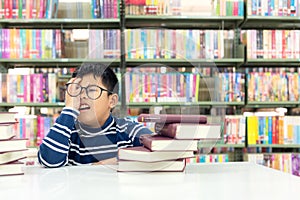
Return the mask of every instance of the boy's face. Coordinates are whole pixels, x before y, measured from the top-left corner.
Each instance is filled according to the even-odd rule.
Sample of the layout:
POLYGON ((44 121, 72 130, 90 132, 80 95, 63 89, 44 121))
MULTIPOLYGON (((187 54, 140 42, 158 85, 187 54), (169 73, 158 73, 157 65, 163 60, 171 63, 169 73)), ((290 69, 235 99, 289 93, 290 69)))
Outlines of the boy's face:
MULTIPOLYGON (((83 90, 79 97, 80 97, 80 105, 79 109, 80 113, 78 117, 78 120, 86 125, 96 128, 102 126, 110 115, 110 111, 117 103, 118 99, 118 95, 116 94, 112 94, 108 96, 108 92, 103 90, 101 95, 98 99, 94 100, 90 99, 87 95, 86 90, 83 89, 83 90)), ((87 87, 91 85, 95 85, 99 86, 104 89, 108 89, 102 84, 101 78, 97 77, 96 80, 93 75, 89 74, 90 75, 85 75, 82 79, 79 84, 83 87, 87 87)))

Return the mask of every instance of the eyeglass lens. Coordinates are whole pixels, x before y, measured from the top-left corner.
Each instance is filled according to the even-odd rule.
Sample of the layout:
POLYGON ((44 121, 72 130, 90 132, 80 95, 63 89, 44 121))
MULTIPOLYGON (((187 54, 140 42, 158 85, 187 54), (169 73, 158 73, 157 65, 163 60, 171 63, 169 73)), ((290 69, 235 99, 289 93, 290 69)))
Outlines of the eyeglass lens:
POLYGON ((101 88, 97 86, 91 85, 87 87, 83 87, 76 83, 70 83, 72 84, 68 84, 67 91, 71 97, 72 96, 75 97, 81 94, 82 90, 85 89, 86 91, 87 96, 91 99, 96 99, 100 97, 102 93, 102 89, 101 88))

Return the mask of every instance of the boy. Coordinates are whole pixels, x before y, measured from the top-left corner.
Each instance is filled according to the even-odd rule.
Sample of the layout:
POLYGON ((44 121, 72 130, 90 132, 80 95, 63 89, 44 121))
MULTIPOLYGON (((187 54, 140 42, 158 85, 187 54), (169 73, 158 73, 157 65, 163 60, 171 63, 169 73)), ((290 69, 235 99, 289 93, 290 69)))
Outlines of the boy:
POLYGON ((152 132, 141 124, 132 121, 128 119, 123 119, 112 116, 111 111, 117 104, 118 100, 118 80, 114 72, 109 68, 101 64, 90 64, 83 64, 77 71, 77 76, 73 78, 66 84, 65 105, 61 113, 45 138, 39 148, 38 157, 40 164, 46 167, 59 167, 67 165, 75 165, 99 163, 102 164, 110 164, 116 161, 117 152, 119 148, 123 148, 141 145, 139 138, 142 134, 151 134, 152 132))

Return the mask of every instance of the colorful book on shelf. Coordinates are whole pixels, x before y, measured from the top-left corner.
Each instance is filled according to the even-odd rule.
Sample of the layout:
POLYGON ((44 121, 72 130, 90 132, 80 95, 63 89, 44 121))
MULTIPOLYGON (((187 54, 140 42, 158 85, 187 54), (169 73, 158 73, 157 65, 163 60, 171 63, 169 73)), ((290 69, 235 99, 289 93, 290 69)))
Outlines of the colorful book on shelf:
POLYGON ((197 151, 198 140, 183 140, 175 139, 163 136, 157 135, 144 135, 139 138, 145 147, 152 151, 197 151))
POLYGON ((25 152, 23 151, 12 151, 8 152, 0 153, 0 165, 10 163, 26 158, 25 152))
POLYGON ((192 151, 151 151, 151 150, 147 148, 142 146, 141 146, 136 147, 124 148, 118 150, 118 158, 121 160, 142 161, 140 162, 154 162, 170 160, 174 160, 186 158, 190 158, 194 156, 194 152, 192 151))
POLYGON ((221 139, 221 125, 219 124, 207 124, 187 123, 170 123, 166 124, 156 123, 155 126, 155 132, 163 136, 166 136, 171 138, 180 139, 191 139, 216 140, 221 139))
POLYGON ((140 122, 149 122, 168 123, 196 123, 203 124, 207 123, 207 116, 203 115, 196 115, 178 114, 147 114, 143 113, 139 115, 137 119, 140 122))
POLYGON ((0 176, 19 175, 23 175, 24 173, 22 167, 23 169, 24 164, 22 162, 16 161, 17 162, 13 162, 5 164, 0 164, 0 176))
POLYGON ((24 150, 27 149, 26 142, 27 144, 27 139, 22 139, 12 138, 14 139, 4 140, 0 140, 0 153, 14 151, 24 150))
POLYGON ((185 159, 181 159, 177 160, 164 161, 154 162, 147 162, 133 161, 123 160, 119 160, 118 165, 118 171, 121 172, 180 172, 184 171, 186 164, 185 159))

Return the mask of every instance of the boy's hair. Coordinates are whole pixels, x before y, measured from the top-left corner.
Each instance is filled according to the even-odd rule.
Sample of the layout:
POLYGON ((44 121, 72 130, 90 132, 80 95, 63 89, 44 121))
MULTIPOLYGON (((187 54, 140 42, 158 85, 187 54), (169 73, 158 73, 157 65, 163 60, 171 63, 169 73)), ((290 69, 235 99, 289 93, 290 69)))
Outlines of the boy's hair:
POLYGON ((93 74, 94 78, 101 78, 102 83, 108 90, 118 94, 119 88, 119 84, 116 75, 112 69, 105 65, 101 63, 85 63, 78 67, 74 73, 76 73, 76 76, 81 78, 86 75, 91 74, 93 74))

